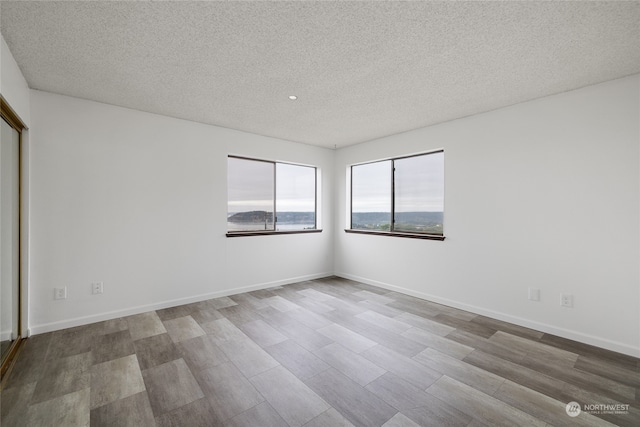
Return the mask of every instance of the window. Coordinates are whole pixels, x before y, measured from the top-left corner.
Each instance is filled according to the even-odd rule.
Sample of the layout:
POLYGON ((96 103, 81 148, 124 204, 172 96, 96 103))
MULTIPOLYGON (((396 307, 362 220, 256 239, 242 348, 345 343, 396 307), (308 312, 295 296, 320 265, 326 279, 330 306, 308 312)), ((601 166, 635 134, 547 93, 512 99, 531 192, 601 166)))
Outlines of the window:
POLYGON ((267 234, 308 231, 317 231, 316 210, 316 188, 317 172, 315 167, 228 156, 228 193, 227 236, 267 234))
POLYGON ((430 153, 351 166, 351 228, 346 231, 357 232, 373 232, 389 235, 443 240, 444 184, 444 151, 430 153))

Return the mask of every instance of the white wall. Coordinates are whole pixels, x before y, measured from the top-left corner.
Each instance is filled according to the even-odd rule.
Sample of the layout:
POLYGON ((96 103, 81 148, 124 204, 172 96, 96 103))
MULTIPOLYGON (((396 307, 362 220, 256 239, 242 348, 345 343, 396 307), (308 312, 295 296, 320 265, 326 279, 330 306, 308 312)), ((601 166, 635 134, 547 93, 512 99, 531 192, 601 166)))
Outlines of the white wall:
POLYGON ((143 311, 269 286, 329 275, 333 272, 331 220, 331 195, 334 151, 38 91, 31 91, 31 130, 31 330, 37 333, 143 311), (226 161, 228 154, 317 165, 323 176, 322 213, 324 232, 313 234, 226 238, 226 161), (68 290, 68 300, 53 300, 53 288, 65 286, 68 290), (90 283, 104 281, 104 295, 91 295, 90 283))
POLYGON ((640 105, 640 75, 626 78, 338 150, 336 157, 336 229, 335 266, 338 275, 386 287, 573 339, 640 356, 640 105), (346 234, 347 216, 346 170, 349 164, 436 149, 445 148, 445 242, 346 234), (574 294, 574 309, 560 307, 560 292, 574 294), (541 288, 541 302, 527 300, 527 287, 541 288))
POLYGON ((29 89, 27 83, 18 66, 3 37, 0 37, 2 39, 0 43, 0 93, 26 126, 29 127, 30 123, 29 89))

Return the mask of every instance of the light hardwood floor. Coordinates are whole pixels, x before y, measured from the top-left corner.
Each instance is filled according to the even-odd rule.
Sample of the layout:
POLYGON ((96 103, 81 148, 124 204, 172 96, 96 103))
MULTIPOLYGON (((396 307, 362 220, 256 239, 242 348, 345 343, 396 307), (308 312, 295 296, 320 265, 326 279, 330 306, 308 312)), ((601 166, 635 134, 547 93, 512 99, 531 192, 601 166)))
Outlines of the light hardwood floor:
POLYGON ((640 425, 640 360, 630 357, 386 290, 338 278, 328 278, 205 301, 45 334, 29 338, 1 393, 1 426, 285 426, 509 426, 640 425), (573 401, 586 405, 624 405, 609 413, 613 408, 592 407, 573 418, 566 413, 566 405, 573 401))

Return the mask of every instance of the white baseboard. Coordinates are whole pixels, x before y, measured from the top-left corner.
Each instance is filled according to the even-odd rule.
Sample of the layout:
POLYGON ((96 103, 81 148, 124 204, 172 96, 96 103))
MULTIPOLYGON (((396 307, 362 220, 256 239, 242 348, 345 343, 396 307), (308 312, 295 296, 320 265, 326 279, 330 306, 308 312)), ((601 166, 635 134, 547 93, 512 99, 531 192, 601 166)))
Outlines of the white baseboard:
POLYGON ((37 325, 30 325, 29 330, 29 335, 35 335, 73 327, 85 325, 93 323, 147 312, 191 303, 263 289, 327 277, 333 276, 333 273, 320 273, 311 275, 302 276, 281 280, 228 289, 204 294, 133 307, 90 315, 37 325))
POLYGON ((8 331, 0 331, 0 341, 9 341, 13 339, 13 334, 11 330, 6 330, 8 331))
POLYGON ((626 344, 604 338, 591 335, 519 317, 448 299, 381 282, 358 276, 345 273, 335 273, 336 276, 383 288, 405 294, 436 303, 456 308, 495 319, 507 322, 564 338, 603 348, 635 357, 640 357, 640 349, 626 344))

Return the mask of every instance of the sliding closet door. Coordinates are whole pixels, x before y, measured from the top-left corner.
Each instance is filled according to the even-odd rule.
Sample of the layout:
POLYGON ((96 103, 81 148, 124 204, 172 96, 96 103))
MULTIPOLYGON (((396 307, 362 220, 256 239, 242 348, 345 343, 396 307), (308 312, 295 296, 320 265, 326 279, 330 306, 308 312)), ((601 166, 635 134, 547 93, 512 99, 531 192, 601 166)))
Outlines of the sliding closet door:
POLYGON ((0 155, 0 348, 3 365, 20 338, 20 206, 20 133, 6 121, 2 118, 1 122, 0 155))

